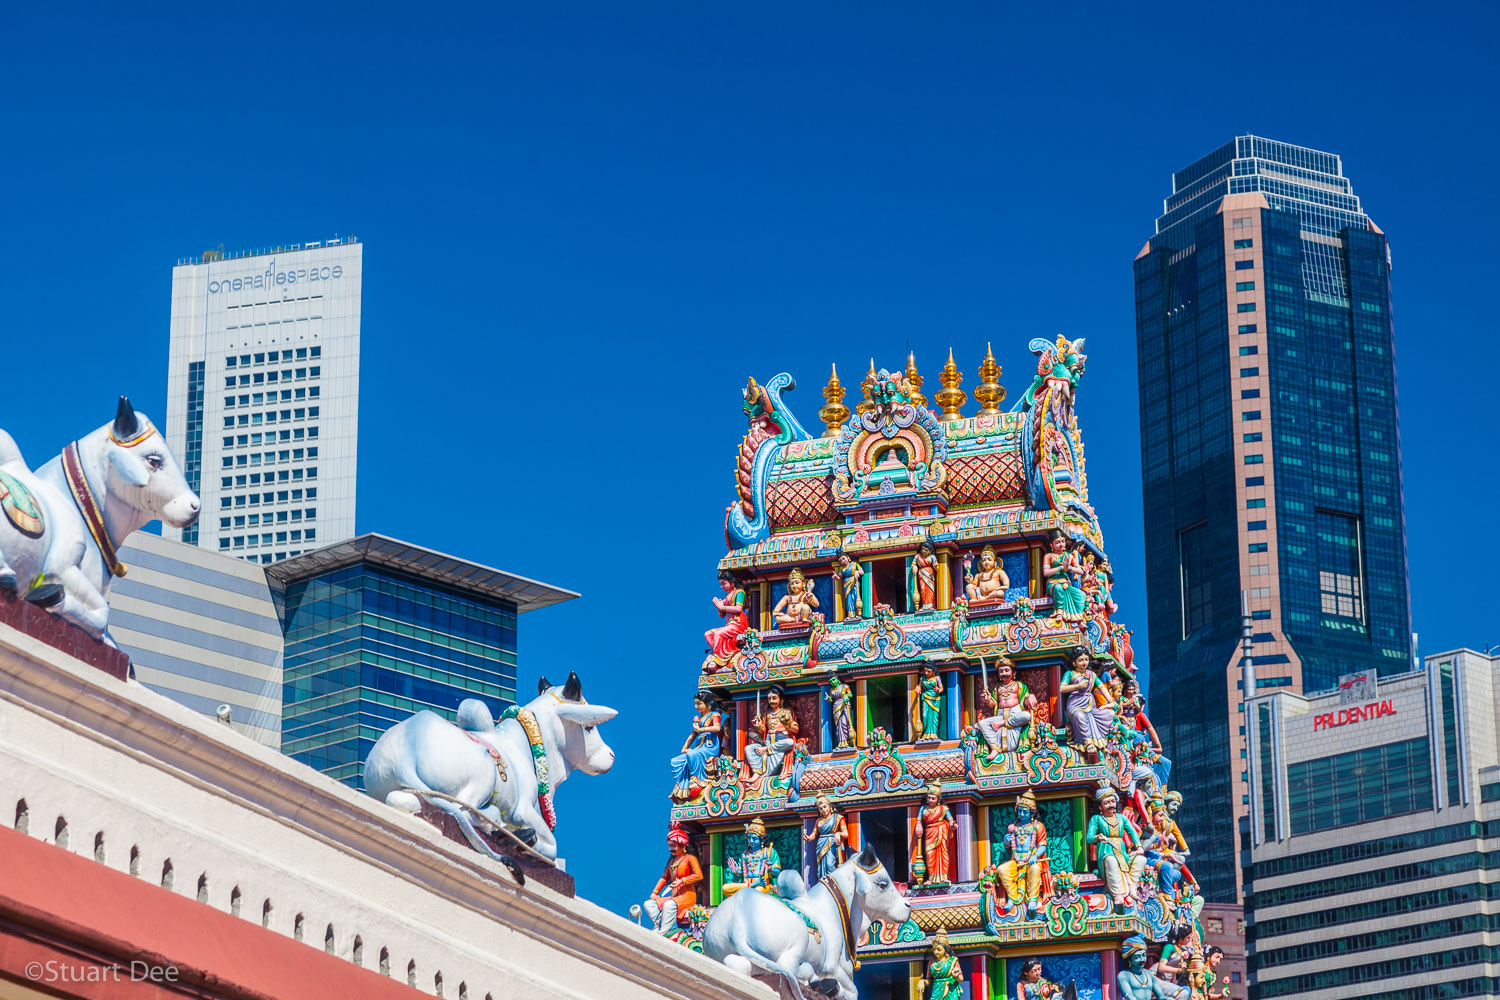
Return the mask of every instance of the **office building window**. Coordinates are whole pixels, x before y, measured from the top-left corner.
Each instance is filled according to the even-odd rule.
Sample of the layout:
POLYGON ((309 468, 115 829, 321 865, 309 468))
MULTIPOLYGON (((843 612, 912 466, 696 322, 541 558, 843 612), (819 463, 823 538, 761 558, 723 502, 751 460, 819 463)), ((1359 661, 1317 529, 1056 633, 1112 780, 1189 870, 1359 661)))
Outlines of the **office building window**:
POLYGON ((1252 421, 1261 419, 1261 411, 1257 410, 1247 410, 1242 413, 1242 421, 1252 421))
POLYGON ((1252 486, 1261 486, 1265 485, 1265 476, 1252 476, 1245 478, 1245 484, 1247 487, 1252 486))
POLYGON ((1250 291, 1255 290, 1255 281, 1243 281, 1236 283, 1236 291, 1250 291))
POLYGON ((1238 333, 1242 334, 1258 332, 1258 324, 1243 324, 1238 326, 1238 333))
POLYGON ((1432 809, 1433 799, 1428 740, 1425 736, 1288 765, 1287 782, 1291 828, 1293 836, 1432 809))
POLYGON ((1261 807, 1263 828, 1263 839, 1267 841, 1276 840, 1275 821, 1273 746, 1271 719, 1271 710, 1269 705, 1261 704, 1258 708, 1258 751, 1257 766, 1259 770, 1261 807))
POLYGON ((1265 530, 1267 526, 1267 522, 1263 520, 1251 521, 1247 522, 1247 530, 1252 531, 1265 530))
POLYGON ((1243 441, 1246 443, 1260 442, 1263 436, 1261 432, 1252 432, 1243 435, 1243 441))
POLYGON ((1239 260, 1235 262, 1235 270, 1244 270, 1253 269, 1255 263, 1253 259, 1249 260, 1239 260))
POLYGON ((1251 509, 1264 508, 1266 503, 1265 499, 1261 498, 1251 499, 1246 501, 1246 508, 1251 509))
POLYGON ((1347 623, 1365 623, 1361 543, 1358 520, 1351 516, 1320 510, 1316 514, 1321 609, 1325 624, 1338 628, 1347 623))
POLYGON ((1247 551, 1250 553, 1260 553, 1268 551, 1268 543, 1260 542, 1249 543, 1247 551))
POLYGON ((1241 391, 1241 398, 1244 399, 1260 398, 1261 394, 1259 388, 1253 389, 1245 389, 1241 391))
POLYGON ((1249 368, 1240 368, 1240 377, 1257 377, 1260 373, 1258 367, 1251 367, 1249 368))
POLYGON ((1253 247, 1253 240, 1249 239, 1236 239, 1233 245, 1234 249, 1248 249, 1253 247))
POLYGON ((1181 586, 1183 639, 1197 630, 1209 624, 1211 607, 1210 560, 1204 542, 1204 526, 1200 524, 1179 533, 1180 573, 1181 586))
POLYGON ((1447 660, 1439 665, 1441 709, 1444 738, 1445 776, 1447 790, 1447 801, 1450 806, 1461 804, 1460 760, 1459 755, 1457 698, 1455 671, 1455 661, 1447 660))
POLYGON ((1258 346, 1254 345, 1247 346, 1239 347, 1239 356, 1258 355, 1258 346))
POLYGON ((1241 303, 1237 304, 1237 312, 1241 313, 1254 312, 1258 309, 1257 303, 1251 302, 1247 303, 1241 303))
POLYGON ((1264 456, 1261 454, 1246 454, 1243 460, 1245 464, 1249 465, 1254 464, 1263 464, 1264 460, 1264 456))
MULTIPOLYGON (((189 362, 185 446, 182 471, 189 488, 196 493, 201 492, 202 452, 202 438, 205 390, 205 362, 189 362)), ((199 525, 195 523, 183 530, 182 541, 196 545, 199 540, 199 525)))

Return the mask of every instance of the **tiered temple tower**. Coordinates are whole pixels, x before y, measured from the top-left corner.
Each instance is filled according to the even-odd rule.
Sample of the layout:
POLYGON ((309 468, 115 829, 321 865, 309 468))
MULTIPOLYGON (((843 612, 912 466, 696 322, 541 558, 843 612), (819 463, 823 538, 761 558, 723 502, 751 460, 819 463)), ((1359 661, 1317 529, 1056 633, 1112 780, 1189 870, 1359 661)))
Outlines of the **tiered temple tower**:
POLYGON ((1007 413, 999 366, 987 351, 973 395, 981 411, 965 418, 960 375, 950 356, 929 410, 913 358, 894 371, 873 368, 851 413, 834 373, 820 414, 828 429, 805 430, 781 398, 795 384, 787 373, 745 387, 742 403, 750 427, 738 453, 737 494, 726 518, 727 553, 719 562, 724 624, 705 635, 710 648, 699 677, 701 724, 673 765, 677 784, 671 818, 686 834, 705 874, 695 900, 712 907, 731 893, 772 887, 745 865, 748 832, 763 833, 783 867, 800 869, 809 883, 848 852, 871 845, 898 883, 906 883, 913 914, 902 926, 872 925, 858 952, 862 998, 918 996, 921 979, 953 974, 955 964, 932 961, 939 930, 972 998, 1016 997, 1026 959, 1039 958, 1042 977, 1094 1000, 1120 996, 1121 948, 1132 938, 1160 944, 1174 924, 1194 929, 1198 898, 1172 818, 1178 803, 1135 687, 1129 630, 1114 620, 1111 570, 1089 494, 1073 399, 1084 368, 1083 341, 1033 339, 1038 370, 1023 398, 1007 413), (1132 847, 1131 831, 1155 849, 1144 854, 1132 847), (1094 835, 1119 833, 1120 852, 1094 835))

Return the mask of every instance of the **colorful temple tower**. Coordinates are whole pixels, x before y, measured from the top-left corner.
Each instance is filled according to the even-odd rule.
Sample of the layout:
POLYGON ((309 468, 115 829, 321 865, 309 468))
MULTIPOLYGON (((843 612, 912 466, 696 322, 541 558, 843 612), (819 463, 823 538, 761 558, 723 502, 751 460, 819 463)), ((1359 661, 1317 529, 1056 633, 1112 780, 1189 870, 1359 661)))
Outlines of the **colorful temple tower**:
POLYGON ((698 719, 672 767, 674 858, 661 886, 676 885, 683 940, 733 891, 775 891, 777 869, 798 869, 809 885, 864 848, 872 848, 910 903, 910 917, 897 927, 873 921, 858 945, 860 997, 1010 998, 1075 995, 1090 1000, 1152 995, 1141 958, 1156 961, 1170 936, 1163 976, 1202 951, 1198 896, 1173 817, 1181 800, 1167 789, 1170 767, 1141 708, 1127 628, 1114 620, 1111 570, 1089 494, 1074 399, 1084 367, 1083 341, 1033 339, 1038 369, 1023 397, 1007 412, 994 354, 987 352, 974 393, 978 414, 961 414, 966 397, 951 351, 930 409, 913 358, 897 373, 870 367, 852 414, 835 370, 824 392, 821 435, 804 429, 781 397, 795 382, 784 373, 742 392, 749 429, 738 451, 735 499, 725 518, 727 553, 719 562, 721 626, 710 631, 698 683, 698 719))

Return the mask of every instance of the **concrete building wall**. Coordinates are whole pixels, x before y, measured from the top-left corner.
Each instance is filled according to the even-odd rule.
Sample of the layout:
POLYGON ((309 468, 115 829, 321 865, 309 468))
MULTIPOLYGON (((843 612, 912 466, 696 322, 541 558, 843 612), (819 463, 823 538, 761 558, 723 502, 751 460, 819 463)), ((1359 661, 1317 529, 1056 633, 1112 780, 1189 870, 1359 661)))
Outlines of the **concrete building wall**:
POLYGON ((261 567, 191 545, 138 531, 120 550, 128 575, 115 581, 109 594, 111 631, 121 649, 130 656, 139 682, 198 712, 212 716, 220 704, 229 704, 234 728, 267 746, 280 746, 282 707, 282 632, 265 575, 261 567))

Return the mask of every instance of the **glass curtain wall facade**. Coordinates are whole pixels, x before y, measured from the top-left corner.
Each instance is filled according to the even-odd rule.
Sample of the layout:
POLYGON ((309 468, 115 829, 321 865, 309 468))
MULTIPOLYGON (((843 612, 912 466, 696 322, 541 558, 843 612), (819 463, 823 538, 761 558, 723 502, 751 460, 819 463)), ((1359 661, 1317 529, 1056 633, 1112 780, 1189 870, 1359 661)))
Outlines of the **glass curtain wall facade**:
POLYGON ((460 701, 474 696, 485 700, 495 714, 516 702, 517 606, 512 602, 479 599, 382 567, 356 563, 286 586, 278 600, 285 638, 282 751, 355 788, 362 788, 362 764, 375 740, 391 725, 425 708, 453 719, 460 701))
POLYGON ((1135 268, 1151 674, 1149 696, 1152 716, 1174 760, 1178 785, 1196 801, 1232 803, 1235 811, 1199 810, 1183 826, 1194 849, 1193 869, 1210 901, 1235 901, 1239 894, 1235 830, 1250 801, 1237 665, 1242 592, 1248 597, 1259 686, 1327 691, 1344 673, 1404 673, 1411 657, 1388 244, 1364 212, 1336 155, 1243 135, 1173 176, 1173 191, 1135 268))

